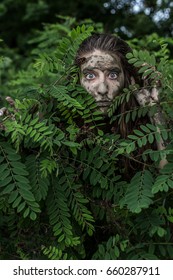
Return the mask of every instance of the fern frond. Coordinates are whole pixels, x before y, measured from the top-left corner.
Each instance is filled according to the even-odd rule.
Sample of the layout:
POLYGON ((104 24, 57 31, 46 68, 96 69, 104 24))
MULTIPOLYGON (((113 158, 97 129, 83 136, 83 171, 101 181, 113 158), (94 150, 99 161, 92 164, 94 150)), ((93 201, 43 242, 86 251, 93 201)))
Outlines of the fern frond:
POLYGON ((63 254, 63 251, 57 247, 53 246, 45 247, 47 246, 42 246, 42 248, 41 249, 44 255, 47 256, 48 259, 53 260, 67 260, 68 258, 68 254, 66 253, 63 254))
POLYGON ((97 250, 94 254, 92 258, 92 259, 97 260, 114 260, 119 259, 120 253, 120 251, 124 251, 128 245, 129 240, 120 240, 120 237, 117 233, 116 236, 112 236, 106 241, 108 242, 104 242, 98 245, 98 249, 97 250))
POLYGON ((23 129, 23 125, 19 123, 15 120, 7 119, 8 120, 4 120, 3 125, 4 123, 5 130, 5 134, 8 135, 10 134, 11 141, 14 145, 18 153, 20 146, 23 140, 25 135, 25 131, 23 129))
MULTIPOLYGON (((159 126, 159 132, 158 130, 158 126, 155 126, 151 124, 146 124, 145 126, 143 125, 140 126, 140 130, 135 129, 133 130, 134 134, 130 135, 128 135, 128 138, 134 141, 130 141, 128 140, 120 142, 117 152, 120 154, 125 153, 129 154, 134 151, 137 147, 141 147, 140 148, 144 146, 148 143, 153 144, 155 141, 159 143, 160 142, 162 138, 166 140, 168 140, 169 134, 170 129, 159 126)), ((167 154, 169 153, 165 150, 166 151, 158 151, 158 153, 163 154, 167 154)), ((144 152, 144 154, 147 154, 147 152, 144 152)))
POLYGON ((160 72, 165 70, 165 67, 162 66, 166 66, 167 57, 163 58, 162 57, 162 62, 159 66, 159 68, 157 65, 155 55, 146 50, 142 50, 138 51, 137 50, 133 50, 133 52, 126 55, 127 58, 129 63, 134 65, 135 67, 139 67, 139 73, 142 73, 142 76, 144 80, 146 77, 152 80, 150 82, 151 86, 156 83, 158 81, 163 78, 163 72, 160 72))
POLYGON ((65 191, 64 192, 68 203, 68 207, 71 209, 73 216, 72 216, 82 228, 82 230, 86 229, 88 234, 92 235, 94 230, 94 226, 93 225, 94 219, 91 212, 87 209, 86 204, 90 203, 89 202, 87 198, 85 198, 81 191, 81 185, 75 183, 75 179, 76 175, 74 174, 75 170, 73 166, 67 166, 69 165, 65 166, 61 166, 63 172, 61 175, 61 180, 59 180, 60 188, 65 191))
POLYGON ((28 173, 28 177, 32 188, 32 190, 37 202, 41 201, 42 199, 45 200, 47 196, 49 185, 50 185, 49 178, 48 176, 44 177, 42 177, 42 172, 40 168, 42 159, 40 157, 33 155, 29 155, 26 159, 26 161, 25 162, 28 173))
POLYGON ((72 227, 70 219, 71 216, 69 206, 68 208, 68 203, 64 192, 62 188, 61 187, 61 182, 56 179, 57 180, 54 179, 52 188, 47 199, 47 206, 50 223, 53 229, 54 234, 58 239, 58 243, 63 244, 67 246, 72 246, 76 244, 76 239, 73 235, 72 227))
POLYGON ((70 192, 69 197, 69 204, 71 208, 75 219, 82 228, 83 231, 85 227, 87 232, 90 235, 92 235, 94 230, 94 225, 93 227, 94 219, 91 212, 89 211, 85 205, 89 203, 88 199, 86 199, 80 191, 81 186, 77 186, 73 185, 73 187, 69 188, 71 189, 66 191, 70 192))
POLYGON ((50 91, 50 95, 57 99, 57 101, 62 102, 63 105, 68 107, 70 108, 72 107, 78 109, 83 109, 82 105, 75 99, 70 96, 68 92, 68 88, 65 86, 61 86, 55 87, 57 86, 52 86, 52 87, 50 91))
POLYGON ((81 42, 90 35, 93 30, 93 28, 94 27, 90 26, 86 28, 84 25, 80 27, 79 26, 75 29, 72 30, 70 34, 69 32, 69 37, 67 38, 63 38, 60 42, 58 48, 58 49, 56 52, 57 58, 58 58, 64 61, 65 64, 68 68, 68 65, 72 65, 74 63, 74 59, 78 48, 81 42))
POLYGON ((152 190, 153 182, 154 180, 152 174, 148 170, 144 170, 144 171, 137 172, 133 178, 132 179, 127 188, 127 190, 124 196, 121 200, 120 202, 120 206, 122 207, 126 205, 129 210, 134 213, 140 213, 144 208, 148 208, 148 206, 152 203, 152 199, 151 198, 153 197, 152 190))
MULTIPOLYGON (((136 216, 136 221, 138 225, 138 227, 141 233, 141 235, 146 234, 146 230, 148 232, 150 237, 154 235, 162 236, 161 235, 161 229, 163 229, 164 222, 164 218, 162 214, 160 213, 159 212, 159 208, 151 211, 146 210, 145 212, 141 213, 141 215, 137 217, 136 216)), ((164 233, 165 235, 165 230, 164 233)))
POLYGON ((39 56, 33 66, 37 71, 37 77, 45 75, 45 73, 54 72, 56 71, 60 73, 64 73, 65 66, 61 59, 57 59, 55 54, 39 53, 38 56, 39 56))
POLYGON ((161 174, 160 175, 156 177, 154 184, 152 188, 152 193, 154 194, 159 192, 168 192, 169 189, 173 189, 173 163, 169 163, 164 166, 163 170, 160 171, 161 174))
MULTIPOLYGON (((111 118, 116 110, 117 110, 118 107, 125 102, 128 102, 130 98, 130 97, 132 94, 132 90, 126 88, 124 89, 123 90, 123 94, 121 94, 115 97, 111 105, 108 109, 108 113, 107 111, 109 117, 111 118)), ((135 89, 136 91, 136 88, 135 89)))
POLYGON ((2 189, 1 196, 8 196, 8 204, 12 204, 12 208, 16 208, 18 213, 23 212, 23 217, 25 218, 29 215, 31 219, 35 220, 40 210, 38 203, 36 201, 31 189, 30 183, 28 179, 28 173, 25 165, 21 162, 21 158, 19 154, 17 154, 15 150, 6 143, 1 142, 0 145, 1 167, 0 168, 0 186, 2 189))

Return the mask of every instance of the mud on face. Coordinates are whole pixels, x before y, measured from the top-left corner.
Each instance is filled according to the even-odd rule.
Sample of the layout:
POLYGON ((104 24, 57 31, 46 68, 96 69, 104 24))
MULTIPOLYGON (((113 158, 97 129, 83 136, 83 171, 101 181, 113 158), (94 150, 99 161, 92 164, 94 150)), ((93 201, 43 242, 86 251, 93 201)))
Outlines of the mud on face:
POLYGON ((95 50, 85 55, 85 59, 84 63, 80 66, 81 73, 80 82, 82 86, 86 89, 86 91, 94 97, 99 108, 105 115, 113 100, 120 92, 124 87, 124 75, 120 60, 116 54, 112 55, 99 50, 95 50))

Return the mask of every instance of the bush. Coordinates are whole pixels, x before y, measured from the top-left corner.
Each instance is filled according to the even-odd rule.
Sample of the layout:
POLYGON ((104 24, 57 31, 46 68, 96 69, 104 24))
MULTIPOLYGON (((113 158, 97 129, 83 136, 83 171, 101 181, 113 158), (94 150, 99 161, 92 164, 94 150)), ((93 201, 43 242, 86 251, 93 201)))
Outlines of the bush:
MULTIPOLYGON (((173 69, 167 46, 160 37, 148 51, 141 48, 141 41, 135 43, 136 49, 128 56, 129 62, 138 67, 141 74, 147 70, 150 78, 160 80, 161 88, 161 106, 169 125, 160 127, 160 134, 157 127, 149 123, 141 125, 139 129, 134 129, 132 133, 125 139, 109 131, 105 131, 105 120, 102 115, 97 109, 94 99, 78 84, 78 70, 73 64, 74 58, 79 45, 93 30, 93 25, 88 24, 80 26, 70 31, 71 25, 70 20, 63 25, 56 24, 44 26, 46 28, 28 43, 33 46, 25 62, 19 54, 15 53, 16 64, 12 66, 10 51, 4 50, 7 56, 2 58, 2 76, 5 86, 3 90, 3 96, 10 95, 15 97, 15 107, 8 107, 10 116, 1 118, 0 143, 0 182, 1 192, 0 199, 1 231, 1 259, 173 259, 173 243, 171 231, 173 219, 172 196, 173 183, 172 132, 172 100, 173 90, 172 73, 173 69), (138 151, 146 146, 160 140, 160 136, 170 143, 165 150, 144 149, 139 158, 138 151), (122 157, 136 163, 138 167, 129 175, 120 163, 122 157), (158 167, 160 160, 167 156, 169 163, 160 171, 158 167)), ((126 123, 146 115, 151 108, 147 106, 137 108, 118 116, 113 113, 122 102, 127 102, 133 93, 134 87, 124 90, 124 94, 116 98, 109 111, 109 125, 116 120, 120 123, 123 117, 126 123)), ((148 42, 152 42, 155 34, 147 38, 148 42)), ((134 40, 129 43, 134 45, 134 40)))

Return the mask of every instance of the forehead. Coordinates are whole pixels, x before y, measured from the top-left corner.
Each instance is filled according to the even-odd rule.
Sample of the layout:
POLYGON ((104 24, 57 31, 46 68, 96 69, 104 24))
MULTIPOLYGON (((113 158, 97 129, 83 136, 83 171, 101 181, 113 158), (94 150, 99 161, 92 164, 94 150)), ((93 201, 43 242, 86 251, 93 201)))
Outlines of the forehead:
POLYGON ((106 52, 98 50, 95 50, 86 54, 85 55, 85 61, 81 66, 81 70, 82 70, 88 67, 95 67, 101 69, 104 67, 105 69, 108 68, 116 66, 118 66, 120 67, 121 65, 119 57, 115 54, 106 53, 106 52))

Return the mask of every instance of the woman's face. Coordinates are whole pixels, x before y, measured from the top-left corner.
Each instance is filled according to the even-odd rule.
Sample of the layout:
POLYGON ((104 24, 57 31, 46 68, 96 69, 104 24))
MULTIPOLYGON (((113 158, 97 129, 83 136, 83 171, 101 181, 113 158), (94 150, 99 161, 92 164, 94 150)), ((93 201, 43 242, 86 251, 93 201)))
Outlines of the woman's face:
POLYGON ((124 75, 123 70, 121 66, 120 60, 117 55, 111 55, 105 52, 98 50, 94 50, 94 51, 85 55, 86 60, 80 67, 81 72, 80 81, 81 84, 86 90, 89 93, 94 97, 99 108, 104 114, 108 111, 107 110, 111 104, 114 97, 118 95, 124 87, 124 75))

